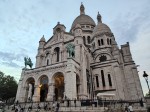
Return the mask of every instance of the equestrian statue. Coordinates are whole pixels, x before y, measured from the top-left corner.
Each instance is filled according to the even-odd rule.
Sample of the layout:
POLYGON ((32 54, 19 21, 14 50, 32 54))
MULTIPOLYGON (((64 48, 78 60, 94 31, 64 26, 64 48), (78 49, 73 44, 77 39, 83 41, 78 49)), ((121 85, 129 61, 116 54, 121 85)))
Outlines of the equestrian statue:
POLYGON ((66 49, 67 47, 67 52, 69 52, 69 57, 73 57, 74 59, 75 55, 75 45, 71 44, 73 43, 68 43, 70 44, 67 44, 66 49))
POLYGON ((32 68, 33 64, 30 58, 26 57, 24 57, 24 62, 25 60, 24 64, 25 62, 25 67, 26 69, 27 65, 31 68, 32 68))

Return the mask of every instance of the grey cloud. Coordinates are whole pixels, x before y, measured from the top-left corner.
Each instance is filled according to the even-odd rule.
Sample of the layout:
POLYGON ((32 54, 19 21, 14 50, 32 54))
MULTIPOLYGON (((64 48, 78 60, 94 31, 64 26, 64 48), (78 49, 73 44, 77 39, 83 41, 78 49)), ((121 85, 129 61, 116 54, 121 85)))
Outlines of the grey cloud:
POLYGON ((17 68, 21 68, 23 67, 17 64, 17 62, 18 62, 21 63, 25 62, 24 61, 24 57, 28 56, 25 54, 27 51, 27 50, 23 48, 18 48, 20 49, 20 53, 17 54, 9 52, 4 52, 0 51, 0 63, 7 66, 17 68), (16 61, 17 61, 16 63, 15 61, 16 61))
POLYGON ((149 18, 150 20, 150 16, 147 14, 149 13, 148 10, 142 10, 144 11, 140 11, 142 12, 138 14, 130 13, 130 12, 124 16, 120 17, 122 16, 120 14, 112 23, 113 28, 111 28, 115 31, 113 31, 115 36, 116 36, 116 39, 118 39, 120 43, 125 43, 127 41, 133 42, 134 41, 137 39, 139 32, 143 30, 143 28, 142 30, 143 26, 147 26, 147 28, 150 28, 146 25, 149 24, 150 24, 150 23, 149 18), (149 21, 148 23, 147 21, 148 21, 149 21))
POLYGON ((23 53, 15 54, 16 53, 4 52, 0 51, 0 60, 2 60, 8 62, 12 62, 14 60, 18 61, 22 61, 23 59, 23 57, 28 56, 23 53))
POLYGON ((17 68, 21 68, 22 67, 17 64, 13 62, 2 62, 1 64, 11 67, 17 68))

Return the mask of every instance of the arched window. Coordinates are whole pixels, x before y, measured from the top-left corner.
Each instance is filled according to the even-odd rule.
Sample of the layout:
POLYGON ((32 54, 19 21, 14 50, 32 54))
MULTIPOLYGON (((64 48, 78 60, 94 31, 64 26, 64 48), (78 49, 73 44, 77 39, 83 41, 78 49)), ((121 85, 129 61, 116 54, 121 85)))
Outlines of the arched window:
POLYGON ((101 44, 104 45, 103 39, 101 39, 101 44))
POLYGON ((109 86, 112 86, 112 83, 110 74, 108 74, 108 76, 109 86))
POLYGON ((104 88, 106 86, 105 83, 104 71, 102 70, 101 71, 102 84, 104 88))
POLYGON ((98 40, 98 45, 101 46, 100 40, 98 40))
POLYGON ((57 47, 53 50, 56 52, 56 62, 59 62, 59 53, 60 49, 61 48, 57 47))
POLYGON ((87 39, 88 44, 90 44, 91 38, 90 40, 90 36, 88 36, 87 39))
POLYGON ((110 46, 112 43, 111 38, 110 40, 110 46))
POLYGON ((107 37, 107 43, 109 46, 109 39, 107 37))
POLYGON ((47 65, 49 65, 49 59, 47 59, 47 65))
POLYGON ((104 55, 103 55, 99 58, 100 62, 103 62, 107 60, 107 57, 104 55))
POLYGON ((97 75, 96 77, 96 84, 98 88, 99 86, 99 80, 97 75))

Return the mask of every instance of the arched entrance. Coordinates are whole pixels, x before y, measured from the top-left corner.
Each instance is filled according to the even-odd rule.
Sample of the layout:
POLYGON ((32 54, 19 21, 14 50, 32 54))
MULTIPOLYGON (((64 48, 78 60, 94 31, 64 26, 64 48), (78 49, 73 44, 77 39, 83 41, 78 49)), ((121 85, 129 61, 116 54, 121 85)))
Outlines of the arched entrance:
POLYGON ((31 77, 27 79, 26 84, 27 84, 26 87, 27 87, 25 97, 25 101, 31 101, 34 94, 34 88, 35 82, 34 78, 31 77))
POLYGON ((40 101, 42 102, 46 101, 48 90, 48 77, 46 76, 42 76, 40 80, 40 101))
POLYGON ((54 100, 57 100, 55 101, 63 99, 64 95, 64 78, 63 74, 59 72, 60 73, 56 73, 54 76, 54 83, 55 87, 54 92, 55 93, 54 100))

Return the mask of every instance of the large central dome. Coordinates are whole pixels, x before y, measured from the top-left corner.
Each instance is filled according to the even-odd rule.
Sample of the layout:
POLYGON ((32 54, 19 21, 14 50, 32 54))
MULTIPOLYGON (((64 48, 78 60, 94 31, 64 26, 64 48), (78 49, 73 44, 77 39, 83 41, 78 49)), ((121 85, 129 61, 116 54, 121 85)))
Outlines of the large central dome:
POLYGON ((86 15, 84 11, 84 7, 83 4, 81 4, 80 9, 80 14, 73 22, 71 29, 73 29, 77 24, 84 25, 88 25, 95 26, 95 22, 94 21, 90 16, 86 15))
POLYGON ((74 21, 72 25, 71 29, 75 27, 77 24, 84 25, 90 25, 95 26, 95 22, 94 21, 90 16, 83 14, 82 14, 78 16, 74 21))

